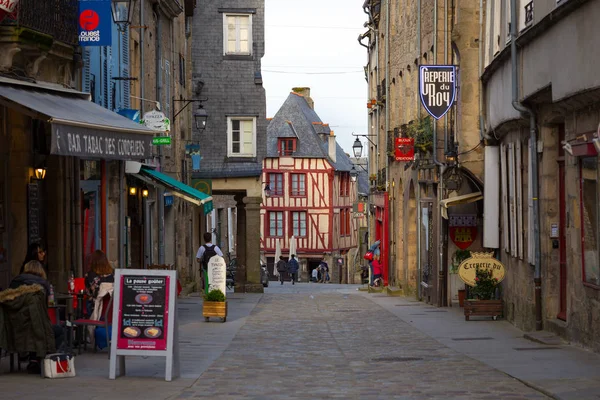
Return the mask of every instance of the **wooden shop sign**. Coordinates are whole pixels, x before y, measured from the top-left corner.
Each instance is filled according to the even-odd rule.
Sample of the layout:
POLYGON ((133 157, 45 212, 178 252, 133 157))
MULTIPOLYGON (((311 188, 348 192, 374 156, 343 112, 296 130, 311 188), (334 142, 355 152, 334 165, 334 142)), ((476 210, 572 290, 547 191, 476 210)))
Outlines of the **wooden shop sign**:
POLYGON ((505 266, 498 260, 493 257, 493 253, 477 252, 472 252, 471 257, 463 261, 460 265, 458 271, 459 277, 468 285, 474 287, 476 283, 475 280, 477 268, 491 270, 494 278, 495 278, 500 282, 505 278, 505 266))

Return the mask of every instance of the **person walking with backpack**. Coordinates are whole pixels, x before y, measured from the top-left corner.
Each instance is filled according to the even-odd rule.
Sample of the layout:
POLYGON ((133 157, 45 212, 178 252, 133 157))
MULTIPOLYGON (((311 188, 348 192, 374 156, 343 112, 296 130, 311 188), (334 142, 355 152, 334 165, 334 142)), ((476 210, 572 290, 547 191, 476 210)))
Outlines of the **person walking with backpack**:
POLYGON ((223 257, 223 254, 220 248, 212 243, 212 233, 206 232, 203 237, 205 244, 199 247, 196 257, 197 261, 201 264, 201 272, 202 290, 205 291, 208 286, 207 279, 208 277, 207 272, 208 264, 211 258, 216 255, 223 257))
POLYGON ((298 276, 299 264, 297 260, 295 259, 296 255, 292 254, 287 266, 291 277, 292 282, 293 286, 297 280, 298 276))
POLYGON ((287 264, 284 257, 280 255, 280 260, 277 262, 276 267, 277 271, 279 274, 281 285, 283 285, 284 281, 284 273, 287 272, 287 264))

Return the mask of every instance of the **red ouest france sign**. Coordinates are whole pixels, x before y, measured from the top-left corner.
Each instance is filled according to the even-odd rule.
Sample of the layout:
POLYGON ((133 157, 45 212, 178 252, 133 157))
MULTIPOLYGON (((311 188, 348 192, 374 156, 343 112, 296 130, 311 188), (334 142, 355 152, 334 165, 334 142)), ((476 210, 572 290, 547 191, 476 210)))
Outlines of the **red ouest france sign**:
POLYGON ((395 138, 395 161, 413 161, 415 152, 414 147, 414 138, 395 138))
POLYGON ((13 14, 16 10, 19 0, 0 0, 0 22, 8 15, 13 14))

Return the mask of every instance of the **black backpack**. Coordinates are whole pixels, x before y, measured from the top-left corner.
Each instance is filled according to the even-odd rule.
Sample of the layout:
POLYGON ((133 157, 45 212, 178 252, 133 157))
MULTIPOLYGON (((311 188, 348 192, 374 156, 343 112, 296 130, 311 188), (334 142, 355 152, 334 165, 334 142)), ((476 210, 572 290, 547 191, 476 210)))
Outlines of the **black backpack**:
POLYGON ((205 270, 207 269, 209 261, 214 256, 218 254, 215 250, 215 244, 210 247, 206 245, 203 245, 203 246, 205 250, 203 254, 202 261, 202 265, 205 270))

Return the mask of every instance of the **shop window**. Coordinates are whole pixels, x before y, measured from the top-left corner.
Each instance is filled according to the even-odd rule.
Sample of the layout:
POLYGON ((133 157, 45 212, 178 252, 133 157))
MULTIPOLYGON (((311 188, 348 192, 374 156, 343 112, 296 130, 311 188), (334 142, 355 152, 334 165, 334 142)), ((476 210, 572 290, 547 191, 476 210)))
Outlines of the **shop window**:
POLYGON ((581 173, 581 227, 583 262, 583 279, 585 283, 600 287, 600 277, 598 244, 599 233, 598 190, 598 157, 587 157, 581 159, 580 169, 581 173))
POLYGON ((275 212, 272 211, 268 213, 269 219, 269 237, 283 237, 283 212, 279 211, 275 212))
POLYGON ((302 197, 306 197, 306 174, 299 174, 291 173, 291 196, 302 197))
POLYGON ((306 237, 306 217, 307 213, 303 211, 303 212, 291 212, 292 222, 292 235, 296 237, 306 237))
POLYGON ((270 196, 273 197, 279 196, 283 196, 284 191, 283 190, 283 174, 281 173, 269 173, 268 178, 268 183, 271 191, 270 196))

